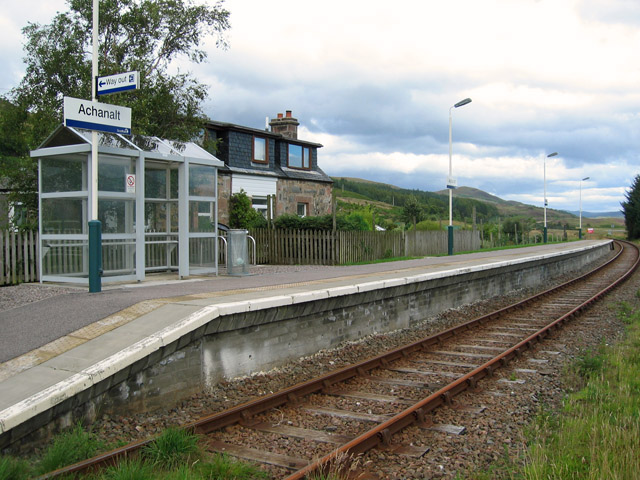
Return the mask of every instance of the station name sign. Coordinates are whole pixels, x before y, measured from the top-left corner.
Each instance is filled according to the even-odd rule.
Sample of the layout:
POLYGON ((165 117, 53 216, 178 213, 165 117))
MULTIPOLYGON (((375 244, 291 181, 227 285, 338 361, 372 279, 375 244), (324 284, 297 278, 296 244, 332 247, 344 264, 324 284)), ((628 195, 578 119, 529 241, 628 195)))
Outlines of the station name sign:
POLYGON ((64 120, 65 126, 81 128, 119 134, 131 135, 131 108, 68 97, 64 97, 64 120))

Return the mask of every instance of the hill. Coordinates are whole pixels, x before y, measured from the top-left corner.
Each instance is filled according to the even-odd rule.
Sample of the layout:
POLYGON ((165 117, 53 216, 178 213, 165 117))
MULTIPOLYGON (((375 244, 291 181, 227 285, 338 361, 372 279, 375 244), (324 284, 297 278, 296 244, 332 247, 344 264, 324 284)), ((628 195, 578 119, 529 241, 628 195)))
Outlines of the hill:
MULTIPOLYGON (((387 213, 390 220, 397 221, 401 213, 401 208, 410 195, 416 198, 430 218, 440 220, 448 219, 448 190, 429 192, 407 189, 388 184, 351 177, 334 177, 334 195, 343 202, 363 205, 370 204, 387 213)), ((471 222, 471 209, 476 206, 477 222, 491 222, 508 219, 532 221, 538 223, 543 219, 543 208, 525 204, 520 202, 505 200, 476 188, 462 186, 455 190, 454 218, 471 222)), ((547 208, 547 224, 578 226, 578 212, 569 212, 547 208)), ((624 226, 624 219, 615 211, 612 215, 592 217, 583 212, 583 227, 590 223, 595 224, 624 226)))

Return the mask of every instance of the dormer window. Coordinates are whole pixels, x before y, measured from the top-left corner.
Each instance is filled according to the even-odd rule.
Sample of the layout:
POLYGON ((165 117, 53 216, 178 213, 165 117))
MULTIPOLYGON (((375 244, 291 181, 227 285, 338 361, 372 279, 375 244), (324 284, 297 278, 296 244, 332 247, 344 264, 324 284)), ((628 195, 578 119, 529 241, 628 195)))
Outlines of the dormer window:
POLYGON ((310 148, 299 145, 293 144, 288 144, 288 161, 287 165, 291 168, 304 169, 311 169, 311 152, 310 148))
POLYGON ((252 161, 256 163, 268 164, 268 153, 267 142, 266 138, 254 136, 253 147, 253 156, 252 161))

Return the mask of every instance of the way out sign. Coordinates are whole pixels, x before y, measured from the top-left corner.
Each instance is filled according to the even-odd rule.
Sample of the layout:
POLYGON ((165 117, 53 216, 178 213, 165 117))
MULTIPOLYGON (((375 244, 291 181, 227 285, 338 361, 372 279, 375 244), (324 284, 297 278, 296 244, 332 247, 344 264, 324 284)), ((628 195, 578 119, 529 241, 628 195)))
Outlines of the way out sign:
POLYGON ((126 174, 125 177, 125 189, 126 193, 135 193, 136 191, 136 178, 135 174, 126 174))
POLYGON ((64 122, 66 127, 74 127, 105 132, 131 135, 131 108, 79 99, 71 97, 64 97, 64 122))
POLYGON ((139 74, 136 70, 129 72, 107 76, 99 77, 96 78, 96 92, 98 96, 122 92, 125 91, 139 89, 139 74))

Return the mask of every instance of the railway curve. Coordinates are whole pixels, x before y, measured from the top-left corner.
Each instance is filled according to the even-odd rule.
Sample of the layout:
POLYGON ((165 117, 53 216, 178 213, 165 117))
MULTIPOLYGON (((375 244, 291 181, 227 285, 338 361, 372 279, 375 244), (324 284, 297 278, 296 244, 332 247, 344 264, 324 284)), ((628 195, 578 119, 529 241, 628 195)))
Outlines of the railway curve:
MULTIPOLYGON (((278 476, 292 480, 304 478, 315 471, 326 469, 342 456, 353 456, 377 447, 413 455, 425 454, 428 448, 399 444, 393 440, 395 434, 413 424, 430 429, 429 415, 434 409, 451 403, 454 397, 467 390, 473 390, 480 382, 542 340, 564 323, 582 312, 630 275, 637 267, 639 259, 637 246, 624 242, 616 242, 617 254, 609 262, 578 278, 486 315, 369 359, 201 419, 184 427, 206 437, 207 448, 274 465, 278 476), (287 447, 286 452, 268 451, 269 445, 277 449, 277 438, 288 438, 287 445, 296 444, 293 448, 287 447), (233 445, 225 440, 240 437, 247 438, 247 445, 233 445), (225 435, 226 429, 246 429, 245 435, 225 435), (266 445, 262 450, 255 445, 266 445)), ((134 454, 151 440, 129 445, 92 459, 51 473, 43 478, 53 478, 64 473, 77 472, 117 462, 118 458, 134 454)))

